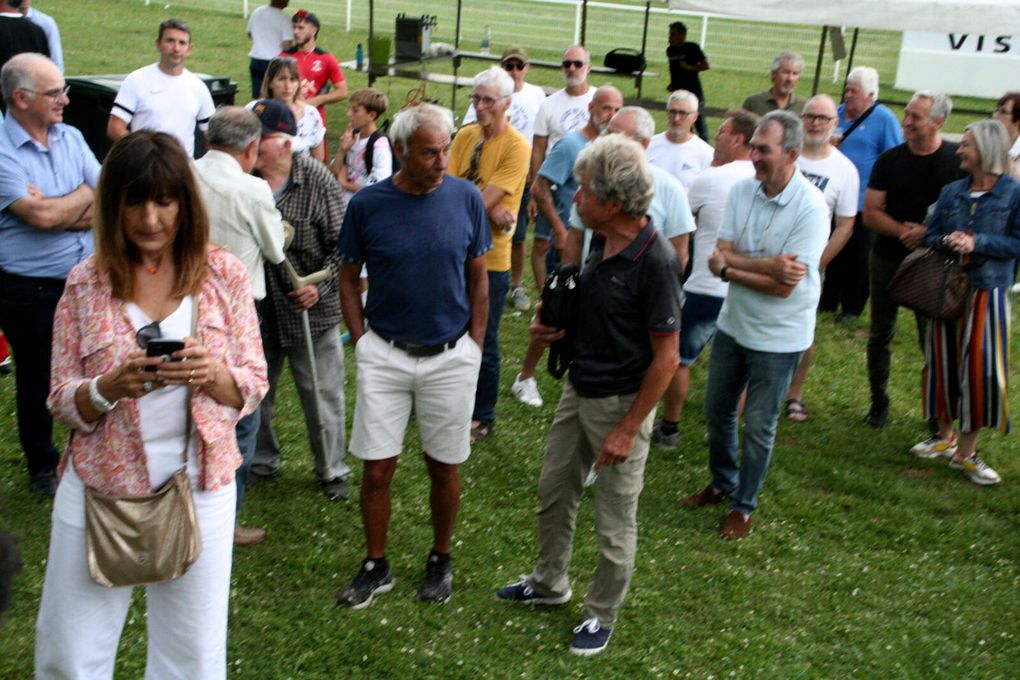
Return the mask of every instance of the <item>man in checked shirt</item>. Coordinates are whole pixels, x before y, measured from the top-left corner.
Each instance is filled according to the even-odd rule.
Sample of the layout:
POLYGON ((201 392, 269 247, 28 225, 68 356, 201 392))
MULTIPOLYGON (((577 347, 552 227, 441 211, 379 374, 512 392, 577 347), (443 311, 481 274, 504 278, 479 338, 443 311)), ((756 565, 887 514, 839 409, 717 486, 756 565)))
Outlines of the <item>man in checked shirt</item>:
POLYGON ((259 306, 263 343, 269 370, 270 389, 262 404, 262 416, 251 473, 255 478, 272 476, 280 471, 280 447, 271 425, 275 410, 275 394, 285 359, 289 360, 292 374, 302 404, 316 473, 321 489, 330 500, 346 500, 348 496, 346 480, 351 471, 342 458, 345 447, 344 424, 344 371, 339 329, 341 316, 337 284, 340 267, 336 255, 336 246, 344 214, 344 204, 339 185, 323 164, 309 157, 292 153, 292 135, 284 131, 286 123, 275 106, 255 106, 254 113, 262 120, 264 128, 277 128, 279 132, 262 134, 254 172, 269 184, 282 217, 294 227, 294 238, 287 251, 288 258, 301 277, 329 267, 333 275, 324 281, 293 290, 283 265, 266 264, 266 297, 259 306), (300 313, 308 310, 318 379, 318 392, 313 389, 310 363, 304 340, 300 313), (316 398, 321 422, 316 422, 314 402, 316 398), (326 451, 317 428, 325 430, 326 451))

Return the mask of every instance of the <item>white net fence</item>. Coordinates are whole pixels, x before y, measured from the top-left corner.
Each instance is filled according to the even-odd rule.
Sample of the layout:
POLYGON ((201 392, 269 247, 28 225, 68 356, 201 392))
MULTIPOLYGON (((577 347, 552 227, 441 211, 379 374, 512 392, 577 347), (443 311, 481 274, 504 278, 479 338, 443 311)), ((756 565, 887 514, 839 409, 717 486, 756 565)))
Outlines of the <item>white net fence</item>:
MULTIPOLYGON (((608 50, 620 47, 640 49, 645 15, 644 2, 623 0, 616 2, 588 2, 586 21, 581 0, 463 0, 461 15, 461 49, 478 50, 487 26, 491 35, 491 51, 497 53, 508 45, 524 45, 534 58, 555 60, 566 46, 583 39, 597 64, 608 50)), ((649 22, 646 56, 652 70, 666 70, 665 51, 669 23, 682 20, 688 27, 688 39, 700 44, 715 69, 764 73, 775 54, 785 49, 803 54, 806 72, 813 72, 816 63, 821 27, 761 23, 704 15, 692 15, 653 6, 649 22)), ((457 0, 375 0, 375 30, 381 35, 393 35, 395 17, 402 12, 408 16, 433 15, 439 20, 433 31, 433 40, 453 44, 456 34, 457 0)), ((290 5, 314 11, 326 26, 367 36, 369 16, 369 0, 300 0, 290 5)), ((890 76, 896 72, 901 33, 889 31, 861 30, 854 61, 874 67, 890 76)), ((241 14, 262 4, 262 0, 184 0, 171 4, 241 14)), ((834 77, 838 68, 827 49, 825 75, 834 77)), ((845 39, 849 51, 851 38, 849 29, 845 39)))

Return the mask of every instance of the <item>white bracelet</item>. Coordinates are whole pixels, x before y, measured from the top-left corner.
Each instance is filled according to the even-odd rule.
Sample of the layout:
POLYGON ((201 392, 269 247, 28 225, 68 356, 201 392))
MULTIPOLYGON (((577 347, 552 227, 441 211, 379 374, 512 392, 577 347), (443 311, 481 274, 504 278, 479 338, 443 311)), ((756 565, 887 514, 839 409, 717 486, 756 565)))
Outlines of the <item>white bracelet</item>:
POLYGON ((101 413, 107 413, 115 407, 119 401, 109 402, 99 391, 98 386, 99 376, 98 376, 89 381, 89 395, 91 404, 95 409, 101 413))

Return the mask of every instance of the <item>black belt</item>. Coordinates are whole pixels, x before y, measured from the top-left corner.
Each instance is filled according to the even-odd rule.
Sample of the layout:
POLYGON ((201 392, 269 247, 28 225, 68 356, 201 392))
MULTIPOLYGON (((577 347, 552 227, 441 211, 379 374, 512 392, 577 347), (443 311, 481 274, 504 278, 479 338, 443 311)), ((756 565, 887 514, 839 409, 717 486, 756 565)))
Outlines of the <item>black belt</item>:
POLYGON ((466 327, 452 340, 446 343, 433 345, 426 345, 389 339, 383 336, 373 329, 373 332, 386 342, 393 346, 407 353, 409 356, 418 358, 435 356, 447 350, 454 348, 461 337, 468 331, 466 327))

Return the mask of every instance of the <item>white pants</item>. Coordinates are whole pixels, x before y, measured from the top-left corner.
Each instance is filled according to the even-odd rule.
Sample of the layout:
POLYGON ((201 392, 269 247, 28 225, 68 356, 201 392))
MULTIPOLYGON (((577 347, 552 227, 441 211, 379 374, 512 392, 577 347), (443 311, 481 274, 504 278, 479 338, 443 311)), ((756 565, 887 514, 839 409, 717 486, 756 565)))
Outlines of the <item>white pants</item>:
MULTIPOLYGON (((84 484, 69 464, 59 485, 53 511, 51 539, 39 615, 36 627, 36 679, 112 679, 118 643, 134 589, 129 587, 107 588, 96 584, 89 575, 86 558, 84 503, 84 484)), ((202 544, 202 554, 186 575, 175 581, 146 587, 148 649, 145 679, 208 680, 226 678, 226 642, 236 487, 232 484, 215 492, 193 491, 202 544)))

